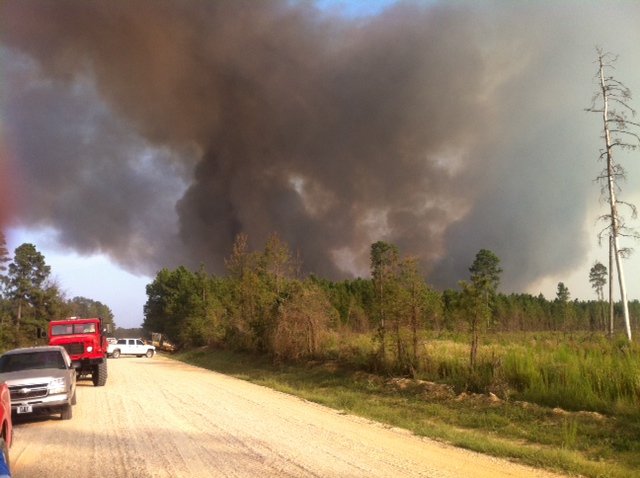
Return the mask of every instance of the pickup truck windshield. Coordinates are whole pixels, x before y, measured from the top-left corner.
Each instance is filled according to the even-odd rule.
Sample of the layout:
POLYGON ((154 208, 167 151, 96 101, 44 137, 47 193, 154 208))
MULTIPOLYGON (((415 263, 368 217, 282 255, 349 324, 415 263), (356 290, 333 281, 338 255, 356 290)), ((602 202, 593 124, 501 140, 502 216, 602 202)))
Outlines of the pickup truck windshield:
POLYGON ((72 324, 56 325, 51 328, 51 335, 53 336, 68 335, 94 333, 96 332, 96 323, 85 323, 83 324, 72 324))
POLYGON ((66 369, 66 365, 63 357, 60 352, 53 350, 54 351, 30 352, 3 355, 0 359, 0 373, 5 373, 36 369, 45 369, 49 368, 62 369, 66 369))

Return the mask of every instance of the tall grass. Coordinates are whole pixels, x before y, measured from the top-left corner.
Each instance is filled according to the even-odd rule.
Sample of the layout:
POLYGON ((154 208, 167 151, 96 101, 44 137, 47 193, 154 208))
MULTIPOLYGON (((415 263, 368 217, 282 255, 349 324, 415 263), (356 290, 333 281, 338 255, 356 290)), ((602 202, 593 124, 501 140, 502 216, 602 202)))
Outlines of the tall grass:
POLYGON ((543 405, 560 407, 570 410, 585 410, 612 413, 638 410, 640 403, 640 348, 634 344, 622 347, 616 342, 596 340, 577 342, 573 341, 550 345, 544 342, 538 342, 532 347, 514 346, 506 348, 499 372, 517 397, 543 405))
MULTIPOLYGON (((469 370, 469 343, 463 335, 423 337, 418 378, 449 384, 459 392, 464 391, 483 393, 493 392, 502 397, 575 411, 581 410, 613 414, 631 414, 640 416, 640 345, 622 340, 611 340, 601 335, 539 334, 501 334, 490 337, 480 346, 477 369, 469 370)), ((370 338, 364 335, 342 334, 333 340, 330 357, 356 369, 371 368, 375 357, 375 347, 370 338)))

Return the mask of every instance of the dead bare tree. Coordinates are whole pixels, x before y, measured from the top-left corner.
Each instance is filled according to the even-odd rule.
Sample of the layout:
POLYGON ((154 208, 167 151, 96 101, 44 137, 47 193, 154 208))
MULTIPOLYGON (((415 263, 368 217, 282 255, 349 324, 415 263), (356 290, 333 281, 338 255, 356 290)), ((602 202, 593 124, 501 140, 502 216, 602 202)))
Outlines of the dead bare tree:
MULTIPOLYGON (((614 160, 614 150, 635 150, 640 142, 640 136, 632 129, 640 126, 640 124, 629 119, 635 117, 636 112, 630 105, 632 98, 631 91, 621 82, 616 79, 609 73, 613 68, 617 57, 597 47, 597 61, 598 68, 596 76, 598 87, 592 99, 592 105, 587 111, 601 114, 603 123, 603 136, 605 147, 598 158, 606 164, 597 179, 602 185, 601 196, 609 206, 609 213, 600 217, 607 225, 598 235, 599 239, 609 238, 609 250, 610 264, 615 261, 624 315, 626 333, 628 340, 632 341, 626 288, 622 260, 630 254, 630 248, 620 248, 619 240, 622 237, 640 238, 637 232, 626 225, 624 216, 620 212, 620 206, 626 206, 631 212, 632 219, 637 217, 637 211, 635 206, 618 198, 621 189, 619 183, 626 179, 625 170, 620 163, 614 160)), ((609 301, 613 304, 611 287, 609 301)))

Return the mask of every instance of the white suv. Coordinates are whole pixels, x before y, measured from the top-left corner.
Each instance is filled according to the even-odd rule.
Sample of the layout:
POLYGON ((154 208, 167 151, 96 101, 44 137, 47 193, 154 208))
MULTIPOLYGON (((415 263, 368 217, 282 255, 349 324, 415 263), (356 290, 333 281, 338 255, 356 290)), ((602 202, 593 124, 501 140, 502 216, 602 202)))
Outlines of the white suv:
POLYGON ((135 355, 139 357, 145 356, 149 358, 153 357, 155 353, 155 346, 145 344, 143 340, 131 338, 121 338, 123 339, 118 339, 116 343, 110 343, 108 346, 107 353, 109 357, 117 358, 123 355, 135 355))

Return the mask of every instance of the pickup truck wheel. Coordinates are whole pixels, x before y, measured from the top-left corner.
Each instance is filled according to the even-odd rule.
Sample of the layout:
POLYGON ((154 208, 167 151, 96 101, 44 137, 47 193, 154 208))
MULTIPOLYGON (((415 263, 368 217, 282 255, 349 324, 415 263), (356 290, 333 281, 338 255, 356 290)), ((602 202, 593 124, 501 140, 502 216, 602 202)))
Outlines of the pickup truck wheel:
POLYGON ((75 390, 71 400, 71 405, 76 405, 77 401, 76 392, 75 390))
POLYGON ((5 473, 9 476, 11 476, 10 469, 10 464, 8 447, 6 442, 3 437, 0 437, 0 475, 5 473))
POLYGON ((67 404, 62 410, 61 415, 61 419, 64 420, 70 420, 72 417, 73 413, 73 409, 71 405, 72 404, 67 404))
POLYGON ((113 354, 111 354, 113 358, 119 358, 120 354, 120 350, 119 349, 115 349, 112 353, 113 354))
POLYGON ((145 354, 147 358, 152 358, 154 355, 154 351, 150 349, 151 350, 147 350, 146 354, 145 354))
POLYGON ((106 360, 96 366, 95 367, 92 376, 93 386, 105 386, 107 379, 107 364, 106 360))

